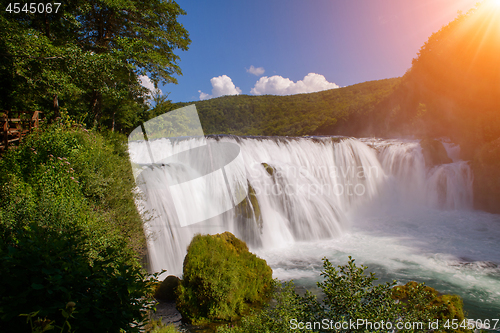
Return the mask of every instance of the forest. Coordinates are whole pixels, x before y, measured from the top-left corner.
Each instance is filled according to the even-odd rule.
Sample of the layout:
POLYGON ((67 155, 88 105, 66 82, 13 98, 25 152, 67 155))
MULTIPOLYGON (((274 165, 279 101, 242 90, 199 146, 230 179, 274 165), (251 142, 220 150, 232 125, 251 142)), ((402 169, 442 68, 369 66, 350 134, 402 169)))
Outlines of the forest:
MULTIPOLYGON (((275 96, 271 95, 259 96, 240 95, 236 96, 225 96, 204 101, 194 102, 197 108, 205 134, 265 135, 270 136, 295 136, 312 135, 326 131, 340 121, 348 119, 351 115, 363 115, 371 113, 380 103, 392 93, 399 83, 399 78, 367 82, 346 87, 313 93, 284 96, 275 96)), ((177 103, 170 107, 176 108, 193 103, 177 103)))

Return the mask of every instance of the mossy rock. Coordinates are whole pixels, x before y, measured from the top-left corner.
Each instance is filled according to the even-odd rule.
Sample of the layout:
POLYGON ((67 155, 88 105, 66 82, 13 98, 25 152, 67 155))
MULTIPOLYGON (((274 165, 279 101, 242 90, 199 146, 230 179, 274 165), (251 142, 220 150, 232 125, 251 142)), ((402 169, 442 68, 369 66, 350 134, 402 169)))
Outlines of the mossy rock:
POLYGON ((346 138, 347 140, 347 137, 341 136, 335 136, 337 137, 332 137, 331 140, 332 143, 339 143, 345 140, 346 138))
POLYGON ((177 308, 185 319, 195 324, 205 323, 209 321, 232 320, 239 318, 253 304, 257 305, 265 303, 272 287, 272 271, 265 261, 250 253, 246 244, 228 232, 215 235, 196 235, 190 243, 184 262, 183 273, 183 279, 178 288, 177 308))
MULTIPOLYGON (((406 285, 402 286, 397 286, 393 287, 392 292, 392 298, 405 302, 406 301, 418 292, 419 284, 414 281, 409 281, 406 285)), ((424 285, 423 290, 429 293, 429 300, 433 299, 438 296, 438 292, 434 289, 424 285)))
POLYGON ((171 275, 164 279, 165 280, 159 284, 155 291, 154 295, 155 299, 169 301, 175 301, 176 299, 176 292, 177 288, 181 281, 178 277, 171 275))
POLYGON ((261 163, 262 165, 270 176, 273 176, 275 172, 275 168, 270 165, 266 163, 261 163))
POLYGON ((439 306, 444 305, 446 308, 438 313, 438 319, 444 320, 449 319, 458 319, 458 322, 464 321, 465 317, 463 311, 463 301, 460 296, 456 295, 440 295, 433 300, 431 304, 439 306))
POLYGON ((251 218, 255 217, 256 221, 261 221, 261 212, 259 203, 256 196, 256 192, 248 181, 248 193, 247 197, 236 206, 236 213, 241 214, 246 218, 251 218))
POLYGON ((500 138, 495 140, 484 145, 479 149, 474 158, 472 163, 472 167, 474 175, 474 181, 473 185, 474 195, 474 206, 475 208, 498 214, 500 213, 500 138))
POLYGON ((246 242, 251 246, 259 247, 262 246, 262 242, 261 238, 263 223, 260 206, 254 189, 248 181, 247 195, 234 209, 237 226, 237 231, 239 235, 243 235, 246 242))
POLYGON ((420 144, 426 165, 428 167, 434 167, 434 166, 453 162, 451 158, 449 157, 443 144, 443 143, 437 140, 428 138, 420 140, 420 144))
POLYGON ((414 297, 420 293, 422 288, 424 292, 427 292, 428 306, 430 308, 441 308, 436 313, 435 319, 444 320, 450 319, 451 320, 456 319, 460 322, 465 319, 463 311, 463 302, 460 296, 454 295, 440 295, 440 293, 433 288, 427 286, 423 286, 414 281, 412 281, 403 286, 395 286, 392 290, 392 298, 400 301, 407 304, 414 297))

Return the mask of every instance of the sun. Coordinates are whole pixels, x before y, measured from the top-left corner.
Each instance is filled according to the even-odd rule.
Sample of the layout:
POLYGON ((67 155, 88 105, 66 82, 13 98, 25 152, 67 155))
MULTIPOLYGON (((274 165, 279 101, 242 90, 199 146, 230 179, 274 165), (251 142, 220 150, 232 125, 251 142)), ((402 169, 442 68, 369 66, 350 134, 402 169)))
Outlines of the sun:
POLYGON ((493 7, 500 8, 500 0, 487 0, 486 3, 487 4, 493 7))

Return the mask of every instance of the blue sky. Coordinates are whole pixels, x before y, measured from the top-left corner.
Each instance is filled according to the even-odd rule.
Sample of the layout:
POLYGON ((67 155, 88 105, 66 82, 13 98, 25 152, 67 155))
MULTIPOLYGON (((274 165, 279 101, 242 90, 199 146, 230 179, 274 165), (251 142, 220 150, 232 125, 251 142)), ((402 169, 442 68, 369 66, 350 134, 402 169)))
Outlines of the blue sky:
POLYGON ((178 53, 181 58, 180 65, 183 75, 178 77, 178 85, 170 84, 160 87, 174 102, 185 101, 194 101, 226 94, 290 94, 328 89, 373 80, 402 76, 411 65, 411 61, 430 35, 455 18, 458 10, 466 11, 472 7, 477 0, 276 0, 230 1, 216 0, 206 1, 180 0, 176 2, 188 13, 179 19, 189 32, 192 42, 188 51, 178 53))

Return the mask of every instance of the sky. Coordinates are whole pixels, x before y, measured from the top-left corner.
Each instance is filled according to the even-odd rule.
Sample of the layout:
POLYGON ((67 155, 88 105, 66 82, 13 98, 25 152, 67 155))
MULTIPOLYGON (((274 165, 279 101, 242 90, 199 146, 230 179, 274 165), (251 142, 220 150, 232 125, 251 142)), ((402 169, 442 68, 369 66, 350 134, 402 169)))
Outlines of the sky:
MULTIPOLYGON (((176 51, 181 59, 179 63, 183 76, 177 76, 178 84, 168 84, 159 88, 174 102, 186 102, 233 94, 261 95, 265 94, 286 95, 330 89, 368 81, 402 76, 411 66, 411 62, 430 35, 454 19, 458 10, 465 12, 474 6, 476 0, 249 0, 176 0, 188 15, 180 16, 179 20, 189 32, 192 41, 188 51, 176 51)), ((144 78, 143 84, 148 86, 148 80, 144 78)))

